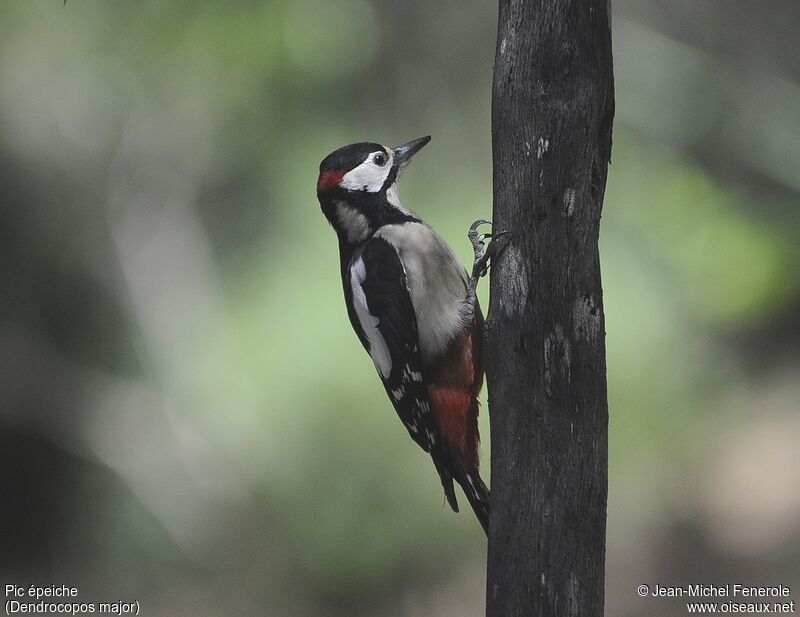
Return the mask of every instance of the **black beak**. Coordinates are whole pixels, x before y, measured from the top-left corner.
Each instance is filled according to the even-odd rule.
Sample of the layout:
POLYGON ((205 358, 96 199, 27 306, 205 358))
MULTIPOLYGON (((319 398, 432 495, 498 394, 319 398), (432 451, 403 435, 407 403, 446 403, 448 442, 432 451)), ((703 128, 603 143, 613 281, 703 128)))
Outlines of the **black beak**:
POLYGON ((412 156, 425 146, 431 139, 430 135, 414 140, 396 147, 392 149, 394 154, 394 165, 399 168, 401 168, 408 164, 412 156))

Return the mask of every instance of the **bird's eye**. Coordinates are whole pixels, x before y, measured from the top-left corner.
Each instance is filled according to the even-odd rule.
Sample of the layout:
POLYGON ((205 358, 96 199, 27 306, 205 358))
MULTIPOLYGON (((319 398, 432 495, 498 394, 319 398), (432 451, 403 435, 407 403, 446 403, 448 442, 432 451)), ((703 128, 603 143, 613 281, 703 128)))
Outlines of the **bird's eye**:
POLYGON ((387 160, 386 155, 382 153, 378 153, 373 156, 373 161, 376 165, 381 166, 385 165, 385 164, 387 160))

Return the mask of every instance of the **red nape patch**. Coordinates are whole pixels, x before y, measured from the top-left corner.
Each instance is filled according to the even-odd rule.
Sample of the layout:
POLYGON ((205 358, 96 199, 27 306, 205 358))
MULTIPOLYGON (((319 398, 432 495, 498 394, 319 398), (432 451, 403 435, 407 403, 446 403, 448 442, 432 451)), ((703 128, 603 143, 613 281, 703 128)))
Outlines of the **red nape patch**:
POLYGON ((440 434, 451 450, 459 454, 463 460, 473 462, 477 455, 476 432, 472 429, 477 419, 469 417, 478 409, 473 410, 473 395, 468 389, 458 388, 446 388, 429 387, 429 397, 440 434))
POLYGON ((342 170, 324 170, 319 177, 317 187, 317 192, 322 192, 339 184, 346 173, 342 170))

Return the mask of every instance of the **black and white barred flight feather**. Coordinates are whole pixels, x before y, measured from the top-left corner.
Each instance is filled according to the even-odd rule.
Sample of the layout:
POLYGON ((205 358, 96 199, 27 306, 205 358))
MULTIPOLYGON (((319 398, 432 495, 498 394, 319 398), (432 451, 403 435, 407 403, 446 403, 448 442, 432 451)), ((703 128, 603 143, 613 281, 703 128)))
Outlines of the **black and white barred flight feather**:
POLYGON ((422 374, 416 318, 407 287, 405 271, 393 246, 381 238, 373 238, 353 254, 346 276, 352 295, 350 317, 352 325, 373 360, 390 400, 414 441, 428 453, 437 443, 437 432, 422 374))

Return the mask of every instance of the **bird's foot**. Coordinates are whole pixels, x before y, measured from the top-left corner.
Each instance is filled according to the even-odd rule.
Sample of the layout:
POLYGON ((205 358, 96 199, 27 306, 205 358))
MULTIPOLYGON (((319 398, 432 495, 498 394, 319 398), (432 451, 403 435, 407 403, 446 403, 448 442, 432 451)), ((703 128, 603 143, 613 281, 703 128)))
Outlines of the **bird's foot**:
POLYGON ((508 232, 486 233, 481 233, 477 230, 481 225, 492 224, 488 221, 481 219, 474 222, 470 227, 467 235, 473 247, 474 257, 472 272, 468 283, 467 292, 464 302, 464 315, 468 323, 472 323, 476 312, 477 296, 477 286, 480 278, 486 275, 490 258, 494 258, 502 252, 506 245, 505 240, 498 245, 498 241, 501 237, 508 236, 508 232), (484 248, 486 238, 492 238, 488 248, 484 248))
POLYGON ((479 219, 472 224, 467 234, 473 248, 474 258, 472 273, 472 278, 477 284, 477 280, 487 274, 489 258, 499 255, 506 246, 507 239, 509 232, 503 231, 495 233, 479 233, 478 228, 485 224, 492 225, 488 220, 479 219), (492 239, 487 250, 485 247, 485 240, 490 237, 492 239), (506 237, 503 241, 499 243, 500 237, 506 237))
POLYGON ((507 246, 511 233, 506 231, 491 233, 479 233, 478 228, 483 224, 492 224, 488 221, 481 219, 474 222, 470 228, 467 235, 473 247, 474 255, 473 269, 468 283, 463 312, 466 322, 471 325, 475 317, 477 302, 477 286, 480 278, 486 275, 490 259, 493 260, 502 253, 507 246), (486 238, 491 238, 488 248, 484 248, 486 238))
POLYGON ((470 227, 467 235, 472 245, 474 254, 474 259, 472 273, 472 278, 476 279, 485 275, 488 263, 488 257, 485 248, 485 239, 492 234, 479 232, 479 227, 486 224, 491 225, 489 221, 483 219, 479 219, 473 223, 470 227))

